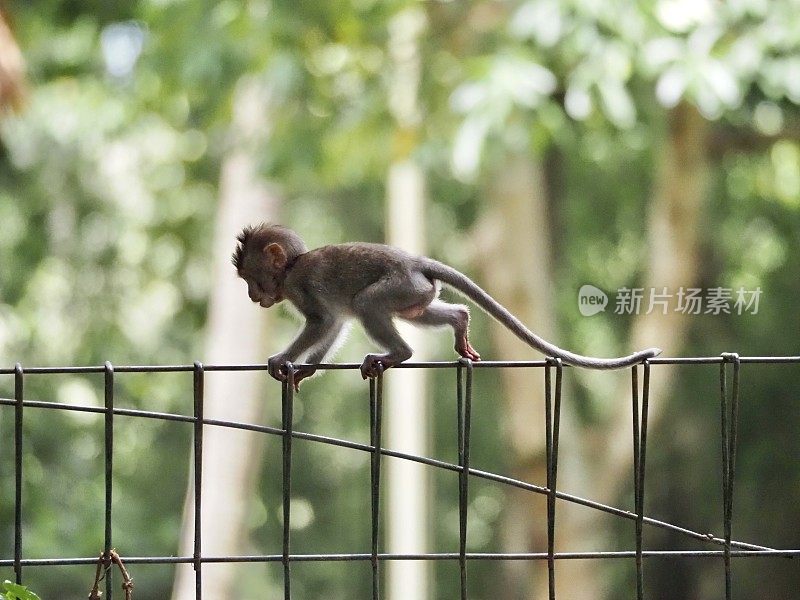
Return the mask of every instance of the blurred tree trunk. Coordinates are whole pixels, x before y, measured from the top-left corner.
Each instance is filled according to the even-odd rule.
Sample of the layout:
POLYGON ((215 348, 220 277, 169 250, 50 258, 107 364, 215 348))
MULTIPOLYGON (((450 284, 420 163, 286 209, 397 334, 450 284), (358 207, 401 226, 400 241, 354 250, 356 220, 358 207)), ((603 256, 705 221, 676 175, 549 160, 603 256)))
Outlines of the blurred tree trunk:
MULTIPOLYGON (((428 470, 422 465, 408 461, 394 459, 386 461, 387 501, 387 551, 394 553, 424 553, 428 551, 429 511, 429 486, 428 470)), ((393 449, 421 456, 429 456, 428 372, 422 368, 390 371, 386 378, 385 445, 393 449)), ((392 163, 387 192, 389 205, 387 229, 387 242, 417 254, 424 254, 424 231, 422 215, 424 208, 424 181, 419 166, 410 161, 392 163)), ((423 561, 390 561, 387 568, 387 597, 391 600, 426 600, 429 596, 429 564, 423 561)), ((426 334, 422 330, 404 322, 397 322, 398 330, 414 351, 414 360, 426 360, 426 334)))
MULTIPOLYGON (((387 181, 387 242, 416 254, 425 254, 425 182, 422 170, 413 157, 421 117, 418 98, 421 68, 419 38, 426 26, 426 15, 420 7, 410 7, 399 12, 390 20, 388 49, 392 64, 391 80, 388 89, 390 111, 396 123, 395 150, 387 181)), ((429 513, 429 484, 427 468, 408 461, 391 460, 386 462, 387 496, 387 551, 395 553, 425 553, 428 547, 429 513)), ((386 378, 386 446, 418 455, 428 455, 429 444, 427 374, 426 370, 393 370, 386 378)), ((391 600, 424 600, 429 598, 429 564, 423 561, 390 561, 387 568, 387 597, 391 600)), ((415 360, 425 360, 425 335, 420 329, 398 321, 398 329, 413 349, 415 360)))
MULTIPOLYGON (((694 107, 684 102, 667 114, 667 133, 657 159, 656 174, 648 218, 649 260, 645 285, 646 293, 652 288, 659 294, 665 286, 672 295, 680 288, 696 286, 699 279, 699 223, 707 201, 709 173, 708 142, 709 124, 694 107)), ((597 458, 599 472, 605 473, 602 480, 606 488, 603 497, 612 498, 621 484, 632 475, 631 411, 622 409, 630 404, 630 379, 626 380, 616 397, 620 399, 620 409, 614 411, 601 447, 591 455, 597 458)), ((690 317, 675 310, 672 304, 665 314, 657 309, 647 316, 644 301, 642 310, 635 320, 630 348, 637 349, 655 346, 662 348, 664 356, 680 356, 690 317)), ((650 397, 649 426, 655 427, 669 405, 666 401, 674 378, 674 366, 664 365, 653 372, 650 388, 650 397)))
POLYGON ((3 10, 0 7, 0 116, 6 110, 16 110, 21 108, 24 95, 25 84, 24 71, 24 62, 22 54, 16 43, 3 10))
MULTIPOLYGON (((210 363, 245 363, 264 362, 266 311, 255 311, 243 285, 236 277, 230 262, 236 236, 245 224, 274 219, 277 211, 277 201, 258 173, 258 154, 269 133, 266 117, 269 111, 270 93, 262 81, 246 78, 239 82, 233 102, 233 118, 228 137, 229 149, 221 168, 220 195, 213 251, 213 285, 210 299, 205 358, 210 363)), ((246 548, 246 510, 255 488, 256 473, 261 461, 260 437, 254 434, 206 426, 204 430, 203 466, 202 551, 204 556, 237 555, 246 548)), ((264 405, 261 389, 266 376, 264 372, 216 372, 205 378, 205 417, 250 423, 260 423, 264 405)), ((236 564, 220 564, 203 574, 203 596, 210 598, 236 598, 236 564)), ((194 535, 193 476, 187 490, 180 555, 192 556, 194 535)), ((177 570, 172 600, 195 599, 195 576, 191 566, 183 564, 177 570)))
MULTIPOLYGON (((489 209, 479 226, 476 246, 482 249, 481 256, 482 279, 492 295, 533 330, 547 339, 557 340, 552 294, 550 258, 551 239, 547 211, 547 197, 542 166, 536 158, 524 153, 509 157, 487 191, 489 209)), ((502 373, 506 413, 505 427, 511 446, 515 478, 544 485, 546 481, 544 398, 544 377, 541 369, 504 369, 502 373)), ((502 531, 504 552, 546 551, 547 545, 545 497, 514 489, 508 489, 502 531)), ((505 564, 505 583, 500 597, 511 600, 547 597, 546 562, 511 561, 505 564)), ((582 451, 570 402, 562 404, 558 488, 571 490, 569 480, 581 478, 582 451)), ((594 599, 599 596, 592 561, 576 561, 570 567, 570 577, 556 577, 558 596, 573 600, 594 599)), ((558 503, 556 510, 556 550, 570 547, 569 542, 586 534, 580 518, 585 514, 564 503, 558 503)), ((494 321, 492 328, 494 344, 501 359, 543 358, 494 321)))

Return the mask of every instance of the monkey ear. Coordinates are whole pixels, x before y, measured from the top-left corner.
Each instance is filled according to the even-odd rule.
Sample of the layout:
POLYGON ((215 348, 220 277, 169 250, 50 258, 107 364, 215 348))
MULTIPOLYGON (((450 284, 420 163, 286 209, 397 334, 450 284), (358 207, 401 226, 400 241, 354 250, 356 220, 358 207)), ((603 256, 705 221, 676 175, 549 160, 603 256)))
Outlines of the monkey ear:
POLYGON ((280 269, 284 268, 287 262, 287 257, 285 252, 281 245, 277 243, 270 243, 262 249, 270 265, 275 269, 280 269))

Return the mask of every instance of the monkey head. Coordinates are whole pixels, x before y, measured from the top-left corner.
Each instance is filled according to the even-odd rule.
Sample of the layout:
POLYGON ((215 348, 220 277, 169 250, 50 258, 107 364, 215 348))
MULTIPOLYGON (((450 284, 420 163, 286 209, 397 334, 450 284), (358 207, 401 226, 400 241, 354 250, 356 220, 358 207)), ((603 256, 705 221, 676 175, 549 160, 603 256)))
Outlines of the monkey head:
POLYGON ((237 238, 238 244, 232 256, 232 262, 238 274, 247 284, 250 299, 266 308, 283 300, 283 288, 287 272, 299 256, 308 251, 301 239, 293 231, 278 225, 262 224, 254 227, 245 227, 237 238))

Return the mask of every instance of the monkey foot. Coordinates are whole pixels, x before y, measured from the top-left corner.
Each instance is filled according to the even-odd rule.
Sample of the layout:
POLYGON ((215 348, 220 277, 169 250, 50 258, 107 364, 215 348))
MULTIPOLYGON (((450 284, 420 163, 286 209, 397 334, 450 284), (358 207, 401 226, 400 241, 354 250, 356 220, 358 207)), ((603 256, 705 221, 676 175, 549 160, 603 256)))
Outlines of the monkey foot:
POLYGON ((374 378, 381 374, 386 369, 397 363, 381 355, 368 354, 365 358, 360 368, 361 374, 363 379, 374 378))
POLYGON ((466 337, 458 339, 455 349, 458 354, 463 357, 475 361, 480 361, 480 356, 477 351, 473 348, 466 337))

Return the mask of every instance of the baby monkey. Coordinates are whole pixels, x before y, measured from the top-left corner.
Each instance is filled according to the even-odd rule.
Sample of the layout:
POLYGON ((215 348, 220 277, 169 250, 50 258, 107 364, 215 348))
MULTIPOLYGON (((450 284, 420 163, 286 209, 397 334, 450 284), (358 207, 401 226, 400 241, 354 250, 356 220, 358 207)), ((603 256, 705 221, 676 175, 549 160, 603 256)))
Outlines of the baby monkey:
MULTIPOLYGON (((361 322, 368 335, 387 352, 380 354, 368 354, 359 368, 363 378, 374 377, 382 370, 398 364, 412 357, 412 351, 397 331, 392 319, 397 317, 421 326, 451 326, 454 332, 456 353, 475 362, 481 358, 468 340, 470 311, 463 305, 446 303, 438 299, 440 284, 444 283, 466 296, 529 345, 550 357, 560 358, 564 363, 594 369, 616 369, 633 365, 661 353, 659 348, 651 348, 624 357, 608 359, 587 357, 564 350, 540 338, 469 278, 455 269, 430 258, 414 256, 400 249, 381 244, 351 243, 324 246, 310 251, 294 231, 279 225, 263 224, 253 227, 245 227, 239 235, 232 261, 239 275, 247 283, 249 299, 267 308, 286 299, 305 317, 305 326, 288 348, 268 359, 268 370, 271 376, 281 381, 287 380, 284 364, 302 359, 311 364, 321 363, 335 345, 348 320, 355 318, 361 322)), ((295 386, 314 373, 315 367, 299 367, 294 376, 295 386)))

